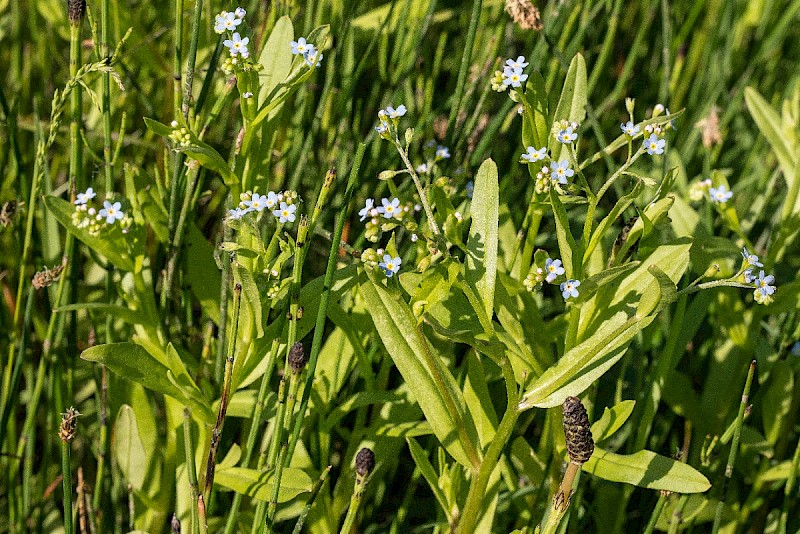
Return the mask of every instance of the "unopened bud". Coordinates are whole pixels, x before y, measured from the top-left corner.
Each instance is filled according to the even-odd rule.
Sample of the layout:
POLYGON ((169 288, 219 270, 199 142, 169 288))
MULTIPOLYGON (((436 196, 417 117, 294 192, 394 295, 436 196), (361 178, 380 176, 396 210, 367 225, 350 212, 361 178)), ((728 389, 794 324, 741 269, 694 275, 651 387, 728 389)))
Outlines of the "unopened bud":
POLYGON ((625 106, 631 118, 632 121, 633 119, 635 103, 635 99, 633 98, 627 97, 625 100, 625 106))
POLYGON ((288 357, 288 362, 291 369, 294 374, 300 374, 307 363, 307 359, 304 350, 303 344, 300 342, 296 342, 290 349, 288 357))
POLYGON ((412 141, 414 136, 414 129, 412 128, 407 128, 405 132, 405 138, 406 146, 408 147, 412 141))
POLYGON ((366 477, 372 472, 376 464, 374 452, 368 448, 362 448, 358 453, 355 460, 355 469, 357 474, 361 477, 366 477))
POLYGON ((587 413, 585 408, 577 397, 570 396, 563 402, 563 423, 567 450, 571 463, 582 464, 589 460, 594 450, 594 445, 587 413))

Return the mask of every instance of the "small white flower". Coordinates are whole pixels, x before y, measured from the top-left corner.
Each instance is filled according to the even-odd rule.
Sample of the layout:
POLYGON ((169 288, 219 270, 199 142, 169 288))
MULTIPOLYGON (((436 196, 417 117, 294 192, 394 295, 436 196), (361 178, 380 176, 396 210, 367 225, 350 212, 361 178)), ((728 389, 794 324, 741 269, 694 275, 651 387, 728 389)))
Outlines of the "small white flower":
POLYGON ((383 261, 379 263, 379 267, 384 270, 387 277, 390 278, 399 271, 402 262, 401 258, 397 257, 392 258, 388 253, 383 256, 383 261))
POLYGON ((253 93, 251 92, 245 92, 242 96, 243 98, 248 99, 252 97, 253 95, 253 93))
POLYGON ((456 211, 454 214, 454 216, 460 223, 463 219, 463 215, 460 212, 456 211))
POLYGON ((411 236, 411 241, 413 242, 417 242, 418 238, 417 234, 416 233, 412 233, 411 236))
POLYGON ((423 163, 419 165, 415 169, 418 174, 427 174, 429 171, 429 167, 427 163, 423 163))
POLYGON ((358 213, 362 222, 370 215, 370 213, 374 208, 374 199, 370 198, 366 198, 365 207, 361 209, 358 213))
POLYGON ((246 16, 246 11, 245 9, 241 7, 237 7, 234 13, 237 18, 242 19, 246 16))
POLYGON ((266 195, 259 195, 258 193, 254 193, 250 200, 242 202, 245 206, 259 212, 263 211, 264 209, 268 207, 267 203, 268 199, 266 195))
POLYGON ((228 210, 229 218, 232 219, 237 220, 241 219, 244 215, 252 210, 249 208, 243 209, 236 207, 238 208, 228 210))
POLYGON ((448 147, 439 145, 437 148, 435 155, 437 159, 449 159, 451 156, 448 147))
POLYGON ((77 198, 74 202, 75 205, 81 205, 85 204, 91 200, 91 199, 95 198, 96 194, 93 189, 94 188, 89 187, 84 193, 77 194, 77 198))
POLYGON ((712 202, 717 203, 725 203, 731 199, 733 195, 732 191, 728 191, 727 187, 723 184, 717 188, 711 187, 709 190, 709 192, 712 202))
POLYGON ((389 219, 396 217, 400 215, 401 211, 399 207, 400 202, 398 198, 394 198, 390 202, 388 198, 382 198, 381 203, 383 205, 377 208, 378 213, 382 213, 384 218, 389 219))
POLYGON ((518 56, 516 60, 510 59, 506 60, 505 66, 513 70, 518 68, 523 69, 528 66, 529 63, 526 62, 524 56, 518 56))
POLYGON ((99 210, 98 217, 105 218, 107 224, 113 224, 116 220, 120 220, 124 217, 124 213, 121 210, 121 202, 116 202, 112 203, 107 200, 104 202, 103 209, 99 210))
POLYGON ((280 223, 290 222, 294 222, 296 218, 295 213, 297 206, 293 204, 288 206, 285 202, 281 202, 279 209, 272 212, 274 216, 279 218, 280 223))
POLYGON ((265 204, 267 209, 271 210, 278 205, 281 199, 279 197, 275 192, 271 191, 267 193, 265 204))
POLYGON ((385 112, 388 117, 394 119, 404 116, 406 114, 407 110, 405 106, 401 104, 396 109, 391 106, 387 106, 385 112))
POLYGON ((529 163, 533 163, 542 160, 547 156, 546 152, 547 148, 543 147, 537 150, 532 146, 528 146, 525 153, 521 155, 521 159, 529 163))

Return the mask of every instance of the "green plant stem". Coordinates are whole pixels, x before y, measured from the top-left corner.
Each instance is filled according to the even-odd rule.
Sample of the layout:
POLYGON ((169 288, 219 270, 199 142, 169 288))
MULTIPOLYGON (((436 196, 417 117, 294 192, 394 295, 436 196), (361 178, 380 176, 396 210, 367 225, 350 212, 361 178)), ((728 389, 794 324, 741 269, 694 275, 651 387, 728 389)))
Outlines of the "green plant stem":
POLYGON ((332 466, 330 465, 323 469, 313 488, 293 530, 293 534, 301 534, 303 526, 310 510, 330 472, 332 466))
POLYGON ((518 408, 519 401, 510 361, 505 358, 499 362, 505 378, 508 398, 506 411, 488 448, 477 471, 473 476, 466 502, 462 510, 462 514, 458 524, 457 532, 467 534, 475 533, 475 527, 479 518, 490 476, 496 467, 500 456, 508 442, 517 420, 521 412, 518 408))
POLYGON ((30 285, 25 307, 24 318, 22 328, 20 335, 17 357, 13 364, 10 376, 9 386, 0 411, 0 447, 4 444, 6 430, 11 412, 15 405, 15 398, 22 371, 28 336, 28 332, 30 325, 33 300, 35 292, 34 288, 30 285))
POLYGON ((651 534, 653 533, 658 520, 666 503, 667 497, 662 493, 659 498, 653 511, 643 534, 651 534))
POLYGON ((668 534, 677 534, 682 523, 683 510, 688 502, 689 496, 688 494, 682 494, 679 499, 677 504, 672 513, 669 525, 668 534))
POLYGON ((722 486, 720 493, 720 499, 717 505, 712 531, 713 534, 717 534, 720 528, 722 519, 722 514, 729 486, 738 452, 744 416, 749 400, 749 395, 757 361, 753 360, 750 364, 738 412, 734 434, 725 470, 722 486))
POLYGON ((189 531, 191 533, 198 531, 205 533, 207 532, 207 522, 205 516, 200 517, 200 512, 204 510, 200 502, 200 494, 194 455, 194 449, 191 432, 191 416, 189 408, 185 406, 184 411, 183 429, 184 441, 184 451, 192 501, 191 512, 191 523, 189 531))
POLYGON ((466 85, 466 78, 470 63, 474 44, 477 27, 480 17, 480 13, 482 5, 482 0, 473 0, 470 22, 466 38, 465 46, 461 61, 452 104, 448 121, 447 135, 454 140, 454 129, 466 85))
POLYGON ((800 439, 795 449, 789 473, 784 489, 784 496, 778 530, 778 534, 786 534, 788 518, 791 504, 791 496, 798 473, 800 469, 800 439))
POLYGON ((229 351, 225 366, 225 374, 216 423, 212 431, 209 453, 207 461, 205 481, 203 494, 205 502, 209 502, 210 494, 212 489, 216 464, 216 456, 230 398, 232 377, 238 333, 239 316, 240 312, 242 286, 238 284, 234 287, 233 307, 234 305, 233 316, 232 334, 229 341, 229 351))
POLYGON ((65 534, 73 534, 72 507, 72 490, 71 467, 70 457, 71 445, 68 440, 61 440, 61 464, 63 480, 62 485, 63 490, 64 530, 65 534))
MULTIPOLYGON (((313 340, 308 362, 306 366, 307 374, 299 409, 299 414, 305 414, 311 394, 319 352, 321 348, 327 312, 328 303, 332 286, 338 252, 345 223, 349 216, 351 199, 358 181, 358 176, 366 147, 365 143, 360 143, 353 161, 342 203, 342 208, 337 217, 326 269, 322 292, 314 330, 313 340)), ((304 418, 298 416, 294 422, 294 426, 287 450, 287 457, 291 458, 298 440, 304 418)))
POLYGON ((190 107, 193 91, 193 84, 195 69, 199 36, 200 22, 202 14, 203 0, 195 0, 192 23, 190 42, 186 69, 185 90, 184 90, 181 110, 189 125, 192 121, 189 115, 190 107))
POLYGON ((362 501, 364 490, 367 482, 367 478, 357 474, 347 514, 339 534, 350 534, 355 532, 355 526, 359 508, 362 501))

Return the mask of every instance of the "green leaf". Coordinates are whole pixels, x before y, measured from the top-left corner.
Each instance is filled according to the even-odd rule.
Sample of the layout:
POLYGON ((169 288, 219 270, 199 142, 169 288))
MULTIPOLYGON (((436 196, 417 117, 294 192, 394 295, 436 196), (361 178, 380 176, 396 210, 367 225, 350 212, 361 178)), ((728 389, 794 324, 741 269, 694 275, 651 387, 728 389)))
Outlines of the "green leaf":
MULTIPOLYGON (((549 103, 544 79, 538 71, 531 71, 525 86, 525 91, 521 98, 524 111, 522 122, 522 133, 523 149, 532 146, 537 150, 548 145, 550 126, 548 122, 549 118, 549 103)), ((535 179, 537 172, 543 167, 543 162, 528 163, 529 175, 535 179)))
POLYGON ((592 457, 581 467, 584 471, 600 478, 615 482, 622 482, 649 489, 670 491, 678 493, 698 493, 707 491, 711 486, 707 478, 701 473, 687 464, 657 454, 651 451, 643 450, 631 455, 621 455, 595 447, 592 457))
MULTIPOLYGON (((581 54, 576 54, 570 64, 559 101, 553 116, 553 124, 560 120, 573 121, 582 124, 586 115, 587 93, 587 77, 585 60, 581 54)), ((559 161, 563 159, 568 159, 566 155, 569 147, 560 143, 551 135, 549 146, 553 161, 559 161)))
POLYGON ((407 437, 406 440, 408 444, 410 452, 415 463, 428 484, 436 499, 446 516, 450 518, 452 507, 442 489, 439 482, 439 478, 424 449, 420 446, 416 440, 411 437, 407 437))
POLYGON ((455 380, 444 362, 434 354, 428 342, 417 326, 417 321, 407 304, 391 293, 377 281, 370 280, 360 285, 360 291, 372 316, 375 328, 388 352, 400 372, 442 445, 461 464, 469 468, 475 467, 480 460, 477 432, 455 380))
MULTIPOLYGON (((268 502, 272 496, 273 476, 273 469, 260 471, 253 469, 238 467, 230 467, 218 465, 215 473, 214 484, 263 501, 268 502)), ((312 478, 304 471, 299 468, 283 468, 278 495, 278 503, 284 503, 289 501, 301 494, 311 492, 313 485, 312 478)))
POLYGON ((573 262, 573 252, 577 258, 581 257, 578 253, 575 239, 571 232, 569 225, 569 218, 557 192, 551 187, 549 194, 555 218, 556 228, 556 234, 562 261, 567 279, 571 278, 576 267, 573 262))
MULTIPOLYGON (((792 129, 784 127, 781 118, 775 109, 752 87, 747 87, 744 92, 745 102, 749 111, 761 132, 765 137, 774 151, 787 183, 787 188, 791 189, 794 180, 799 178, 794 174, 798 163, 796 135, 792 129)), ((793 212, 800 210, 800 195, 796 200, 793 212)))
POLYGON ((219 326, 220 316, 220 294, 221 274, 214 260, 214 248, 197 227, 194 222, 188 222, 186 232, 186 253, 181 258, 185 258, 184 265, 184 273, 185 279, 201 306, 203 311, 215 324, 219 326))
POLYGON ((764 435, 773 446, 781 435, 781 430, 788 421, 787 417, 791 409, 794 385, 794 375, 791 364, 785 360, 778 360, 771 366, 769 383, 761 405, 762 409, 762 417, 764 428, 764 435))
MULTIPOLYGON (((105 235, 106 231, 103 231, 103 235, 93 236, 85 229, 76 227, 72 221, 72 215, 75 211, 75 207, 70 203, 60 198, 53 196, 45 196, 44 201, 45 205, 62 226, 92 250, 102 255, 118 269, 131 272, 135 270, 135 258, 144 254, 143 236, 140 231, 135 230, 126 234, 119 233, 116 239, 112 239, 113 234, 105 235)), ((109 232, 120 232, 114 228, 109 232)))
POLYGON ((586 249, 583 255, 583 260, 584 266, 588 266, 592 254, 598 245, 608 229, 642 191, 641 182, 637 182, 632 189, 631 192, 619 199, 607 216, 600 222, 592 234, 586 249))
POLYGON ((287 15, 283 15, 276 23, 266 42, 259 58, 259 62, 263 68, 259 73, 260 86, 258 98, 259 107, 263 106, 267 97, 279 83, 285 81, 291 69, 293 57, 289 43, 294 39, 294 30, 291 18, 287 15))
MULTIPOLYGON (((193 414, 200 416, 203 422, 212 424, 216 418, 207 403, 199 403, 196 396, 188 396, 181 387, 168 377, 169 373, 175 374, 169 367, 155 358, 145 348, 135 343, 124 342, 93 346, 80 353, 83 360, 101 363, 109 368, 113 372, 123 378, 140 384, 146 388, 174 398, 193 407, 193 414)), ((202 397, 198 389, 197 394, 202 397)))
POLYGON ((633 411, 635 404, 635 400, 625 400, 611 408, 605 407, 603 415, 591 426, 591 431, 595 444, 612 436, 627 420, 633 411))
POLYGON ((137 310, 133 310, 123 306, 97 302, 92 303, 78 303, 61 306, 53 310, 55 312, 65 312, 85 310, 90 313, 94 312, 103 316, 110 315, 114 318, 124 321, 131 325, 150 324, 157 328, 157 324, 151 322, 150 318, 146 317, 142 313, 137 310))
POLYGON ((465 278, 470 285, 475 288, 482 299, 485 307, 487 317, 492 318, 497 268, 499 187, 497 167, 493 160, 487 159, 480 167, 475 178, 475 185, 473 198, 471 206, 472 222, 467 243, 467 248, 465 278))
POLYGON ((119 410, 114 427, 114 432, 112 440, 112 445, 118 465, 128 483, 136 490, 141 490, 147 470, 147 465, 144 445, 139 434, 136 417, 133 410, 129 405, 125 404, 119 410))

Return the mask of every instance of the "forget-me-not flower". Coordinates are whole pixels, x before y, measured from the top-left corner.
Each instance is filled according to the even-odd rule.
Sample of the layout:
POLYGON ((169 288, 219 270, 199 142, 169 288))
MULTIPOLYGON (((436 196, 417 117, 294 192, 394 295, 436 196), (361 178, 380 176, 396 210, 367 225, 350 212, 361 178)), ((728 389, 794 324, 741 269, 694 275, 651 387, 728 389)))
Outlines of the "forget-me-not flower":
POLYGON ((761 270, 757 278, 755 278, 753 282, 756 286, 756 290, 764 296, 772 295, 775 291, 775 287, 771 285, 774 281, 774 275, 765 275, 765 271, 761 270))
POLYGON ((506 60, 505 66, 512 69, 512 70, 517 69, 523 69, 529 65, 525 60, 527 59, 523 56, 518 56, 516 60, 510 59, 506 60))
POLYGON ((295 204, 287 205, 286 202, 281 202, 279 207, 280 208, 272 212, 274 216, 279 218, 280 223, 290 222, 294 222, 296 218, 295 212, 297 207, 295 204))
POLYGON ((263 211, 267 207, 267 196, 263 195, 259 195, 258 193, 254 193, 250 199, 243 202, 245 206, 259 212, 263 211))
POLYGON ((631 137, 634 137, 639 134, 641 130, 640 126, 636 125, 631 121, 629 121, 625 124, 621 124, 622 132, 631 137))
POLYGON ((388 117, 392 119, 396 119, 405 115, 407 111, 406 107, 401 104, 396 109, 391 106, 387 106, 385 112, 388 117))
POLYGON ((81 205, 85 204, 91 200, 91 199, 95 198, 96 194, 93 189, 94 188, 89 187, 84 193, 78 193, 75 201, 74 202, 75 205, 81 205))
POLYGON ((384 270, 387 277, 390 278, 399 271, 402 261, 400 257, 396 257, 392 258, 392 256, 386 253, 383 257, 383 261, 379 263, 379 267, 384 270))
POLYGON ((763 267, 763 263, 759 262, 759 258, 757 255, 753 254, 748 251, 747 247, 744 247, 741 253, 746 264, 752 266, 759 267, 763 267))
POLYGON ((280 198, 275 192, 270 191, 266 196, 265 204, 267 209, 271 210, 279 204, 280 198))
POLYGON ((449 148, 445 146, 439 145, 436 150, 435 155, 436 159, 447 159, 451 157, 449 150, 449 148))
POLYGON ((313 45, 309 45, 308 49, 304 55, 303 54, 305 64, 313 68, 319 67, 323 58, 323 54, 317 49, 313 45))
POLYGON ((246 15, 246 11, 245 9, 241 7, 237 7, 234 12, 235 16, 240 19, 243 19, 246 15))
POLYGON ((388 198, 382 198, 381 202, 382 206, 376 208, 377 212, 383 214, 384 218, 390 219, 396 217, 397 217, 401 214, 401 210, 399 206, 400 202, 398 198, 393 198, 390 202, 388 198))
POLYGON ((247 208, 243 209, 239 207, 228 210, 229 217, 232 219, 238 220, 248 213, 254 210, 250 209, 252 208, 247 208))
POLYGON ((529 163, 533 163, 542 160, 546 157, 547 153, 547 148, 543 147, 537 150, 532 146, 528 146, 525 153, 521 155, 521 159, 529 163))
POLYGON ((554 163, 553 167, 551 171, 551 179, 561 184, 567 184, 567 178, 574 176, 574 170, 569 168, 569 164, 567 160, 561 160, 560 162, 554 163))
POLYGON ((308 43, 304 37, 300 37, 297 41, 290 41, 291 53, 297 55, 303 55, 308 51, 309 47, 313 47, 315 45, 308 43))
POLYGON ((521 68, 513 69, 509 67, 505 67, 503 74, 503 84, 506 86, 516 87, 521 87, 521 83, 528 79, 528 75, 523 73, 521 68))
POLYGON ((545 278, 548 283, 552 283, 557 277, 564 274, 566 270, 562 267, 562 263, 560 259, 555 259, 547 258, 545 264, 545 269, 547 272, 546 278, 545 278))
POLYGON ((562 297, 566 300, 570 298, 576 298, 580 295, 576 287, 580 286, 580 281, 571 279, 565 282, 560 284, 560 289, 562 293, 562 297))
POLYGON ((365 207, 361 209, 358 213, 362 222, 370 215, 370 211, 374 209, 374 199, 370 198, 366 198, 365 207))
POLYGON ((713 203, 725 203, 732 198, 733 194, 731 191, 728 191, 727 187, 723 184, 717 188, 711 187, 709 190, 710 197, 713 203))
POLYGON ((564 144, 569 144, 577 139, 577 133, 575 133, 573 127, 570 126, 560 131, 557 136, 558 141, 564 144))
POLYGON ((107 224, 113 224, 117 220, 123 220, 124 214, 121 210, 121 204, 119 201, 112 203, 107 200, 104 203, 103 208, 97 213, 101 218, 105 218, 107 224))
POLYGON ((244 57, 248 57, 249 53, 247 46, 249 42, 249 38, 247 37, 242 38, 238 32, 234 32, 232 38, 233 39, 228 39, 222 42, 229 49, 231 56, 236 56, 240 54, 244 57))
POLYGON ((663 154, 666 143, 665 139, 661 139, 655 134, 651 134, 649 138, 644 141, 644 147, 648 154, 652 155, 657 154, 663 154))

